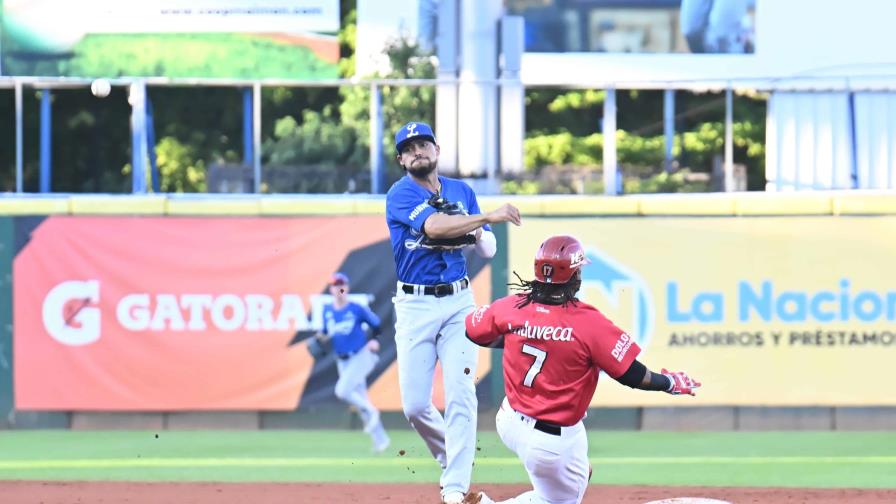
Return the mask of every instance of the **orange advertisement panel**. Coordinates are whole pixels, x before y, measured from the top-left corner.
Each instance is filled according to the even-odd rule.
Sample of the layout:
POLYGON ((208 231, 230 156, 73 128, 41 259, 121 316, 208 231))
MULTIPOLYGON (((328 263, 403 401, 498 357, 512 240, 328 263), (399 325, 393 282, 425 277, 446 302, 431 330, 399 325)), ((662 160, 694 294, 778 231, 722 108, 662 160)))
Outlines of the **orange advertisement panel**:
POLYGON ((297 331, 310 328, 309 309, 312 296, 323 291, 330 274, 341 266, 350 252, 389 239, 381 216, 357 217, 229 218, 49 217, 38 225, 13 262, 13 283, 15 408, 22 410, 291 410, 297 407, 314 363, 303 345, 290 344, 297 331))

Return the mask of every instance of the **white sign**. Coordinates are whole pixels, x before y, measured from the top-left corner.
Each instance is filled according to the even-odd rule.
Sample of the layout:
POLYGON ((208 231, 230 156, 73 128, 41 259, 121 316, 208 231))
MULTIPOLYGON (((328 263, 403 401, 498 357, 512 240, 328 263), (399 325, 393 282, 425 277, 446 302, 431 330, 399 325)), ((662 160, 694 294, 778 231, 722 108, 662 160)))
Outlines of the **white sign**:
POLYGON ((152 33, 336 33, 340 27, 339 1, 335 0, 89 0, 70 1, 66 0, 36 2, 32 0, 6 0, 1 3, 3 11, 3 27, 23 43, 35 45, 29 49, 49 51, 63 51, 71 48, 87 34, 114 33, 125 34, 152 33))

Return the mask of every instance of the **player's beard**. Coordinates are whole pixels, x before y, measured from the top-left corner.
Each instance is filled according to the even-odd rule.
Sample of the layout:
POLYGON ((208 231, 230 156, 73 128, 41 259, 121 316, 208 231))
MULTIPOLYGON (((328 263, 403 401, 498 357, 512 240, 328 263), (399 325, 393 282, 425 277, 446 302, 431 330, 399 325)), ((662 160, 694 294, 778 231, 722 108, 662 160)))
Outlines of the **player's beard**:
POLYGON ((405 169, 414 177, 420 179, 426 179, 437 167, 437 160, 429 160, 424 158, 420 158, 410 163, 405 169))

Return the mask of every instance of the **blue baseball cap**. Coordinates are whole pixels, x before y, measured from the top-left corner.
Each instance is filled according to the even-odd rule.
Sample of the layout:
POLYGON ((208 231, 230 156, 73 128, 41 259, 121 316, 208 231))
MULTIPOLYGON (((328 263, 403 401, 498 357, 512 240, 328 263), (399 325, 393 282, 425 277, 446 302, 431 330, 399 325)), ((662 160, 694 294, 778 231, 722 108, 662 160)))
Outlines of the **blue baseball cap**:
POLYGON ((345 285, 349 284, 348 276, 340 272, 335 272, 331 278, 330 285, 345 285))
POLYGON ((403 146, 408 141, 419 138, 426 139, 434 143, 436 143, 435 137, 432 128, 428 124, 421 122, 409 122, 400 128, 395 135, 395 145, 396 151, 399 155, 403 146))

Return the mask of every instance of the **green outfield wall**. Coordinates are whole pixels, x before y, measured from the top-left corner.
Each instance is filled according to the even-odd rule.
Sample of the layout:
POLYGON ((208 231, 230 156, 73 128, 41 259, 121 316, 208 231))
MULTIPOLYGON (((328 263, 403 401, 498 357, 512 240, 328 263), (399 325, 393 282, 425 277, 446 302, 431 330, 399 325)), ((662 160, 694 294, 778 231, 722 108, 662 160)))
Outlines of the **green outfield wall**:
MULTIPOLYGON (((710 376, 709 387, 716 382, 731 390, 730 401, 718 386, 692 401, 640 400, 639 392, 600 389, 585 423, 591 428, 660 430, 696 429, 715 430, 896 430, 896 405, 887 400, 886 390, 863 388, 867 395, 818 387, 813 395, 788 395, 777 390, 779 376, 768 377, 754 395, 737 383, 726 383, 723 374, 745 355, 766 369, 776 369, 775 362, 818 362, 821 368, 844 362, 832 348, 786 349, 759 357, 749 348, 680 349, 671 344, 681 333, 698 334, 703 326, 675 325, 689 317, 714 316, 711 312, 687 312, 688 300, 716 294, 708 287, 706 292, 669 291, 672 281, 644 271, 653 256, 660 262, 678 254, 673 272, 709 264, 694 251, 709 250, 722 273, 736 264, 725 264, 725 255, 744 265, 753 259, 748 247, 770 240, 787 240, 787 234, 814 227, 811 262, 827 260, 827 269, 835 269, 842 254, 854 254, 850 261, 860 261, 862 248, 881 252, 864 263, 859 280, 832 272, 855 287, 859 314, 868 314, 875 304, 861 305, 862 281, 880 282, 880 322, 887 323, 887 288, 896 269, 886 267, 887 247, 896 246, 896 234, 887 231, 896 218, 896 194, 854 191, 775 194, 755 193, 681 195, 579 196, 482 196, 479 203, 484 212, 509 202, 521 209, 524 227, 495 225, 499 253, 490 263, 473 266, 483 283, 476 290, 477 301, 506 295, 511 270, 524 271, 541 234, 570 233, 599 245, 603 240, 621 242, 607 250, 618 275, 642 278, 656 305, 644 304, 648 294, 617 306, 612 318, 654 335, 644 361, 661 367, 669 361, 710 376), (724 245, 709 239, 692 250, 676 250, 676 237, 689 243, 700 237, 703 228, 726 235, 742 227, 740 242, 724 245), (647 307, 658 313, 673 311, 676 318, 650 325, 637 315, 647 307), (828 224, 839 233, 854 231, 846 249, 834 233, 827 242, 823 231, 828 224), (724 358, 733 354, 735 361, 725 365, 724 358), (687 264, 691 255, 700 265, 687 264), (674 297, 675 310, 667 306, 674 297)), ((319 223, 332 219, 334 228, 357 218, 367 229, 375 225, 366 221, 385 214, 384 198, 375 196, 258 195, 165 195, 125 196, 87 195, 20 196, 3 195, 0 202, 0 428, 44 427, 161 429, 204 428, 251 429, 309 427, 357 428, 360 424, 340 403, 319 400, 330 374, 312 375, 303 393, 308 405, 285 411, 174 408, 166 411, 164 401, 143 412, 132 406, 121 412, 107 406, 74 410, 54 408, 15 410, 14 394, 12 261, 31 230, 47 219, 65 228, 65 220, 52 217, 96 217, 107 225, 117 217, 186 218, 220 222, 222 217, 310 220, 319 223)), ((501 397, 500 352, 491 352, 480 378, 481 428, 493 428, 492 414, 501 397)), ((892 362, 896 349, 884 335, 880 348, 865 348, 866 355, 839 349, 847 358, 846 372, 867 384, 885 369, 877 364, 862 366, 861 362, 892 362)), ((375 401, 384 408, 387 428, 407 427, 387 368, 382 370, 382 377, 371 389, 375 401)), ((786 335, 795 328, 791 320, 770 330, 735 319, 726 305, 727 325, 706 325, 708 333, 737 334, 741 328, 755 334, 767 331, 766 340, 777 330, 786 335)), ((340 267, 382 260, 371 239, 351 249, 340 267)), ((599 277, 588 297, 629 291, 609 284, 618 280, 599 277)), ((785 300, 780 313, 764 315, 762 302, 755 300, 750 312, 771 318, 793 315, 785 300)), ((718 294, 726 299, 749 288, 762 293, 761 267, 754 284, 718 294)), ((799 248, 777 245, 775 249, 799 264, 799 248)), ((794 268, 783 265, 772 272, 786 284, 794 268)), ((808 367, 798 374, 809 381, 824 370, 808 367)), ((799 334, 817 330, 811 320, 799 334)), ((798 282, 811 277, 811 263, 798 282)), ((712 280, 722 274, 709 272, 702 276, 712 280)), ((775 260, 775 253, 766 253, 763 260, 775 260)), ((886 324, 875 334, 890 333, 886 324)), ((780 390, 793 390, 792 382, 780 390)), ((699 277, 692 270, 686 278, 699 277)))

